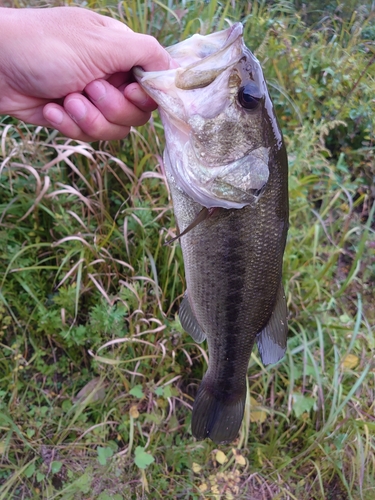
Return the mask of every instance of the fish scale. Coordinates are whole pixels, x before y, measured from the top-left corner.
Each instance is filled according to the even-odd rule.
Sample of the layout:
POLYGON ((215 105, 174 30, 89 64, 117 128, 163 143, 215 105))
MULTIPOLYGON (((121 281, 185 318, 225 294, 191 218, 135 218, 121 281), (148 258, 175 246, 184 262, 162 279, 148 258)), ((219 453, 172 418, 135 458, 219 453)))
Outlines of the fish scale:
MULTIPOLYGON (((207 335, 209 355, 209 368, 200 387, 207 403, 207 385, 211 393, 218 387, 220 400, 235 402, 236 413, 229 429, 213 434, 208 425, 199 425, 199 415, 206 415, 206 404, 201 411, 195 406, 193 412, 193 434, 199 438, 210 437, 219 443, 232 441, 238 433, 238 428, 242 420, 246 390, 246 375, 249 358, 257 336, 268 321, 274 307, 281 278, 282 258, 287 233, 287 196, 286 175, 281 175, 285 163, 280 152, 281 159, 275 163, 266 189, 256 206, 225 211, 214 218, 204 221, 181 238, 187 286, 197 321, 207 335), (284 191, 284 196, 277 196, 278 191, 284 191), (283 185, 277 181, 284 177, 283 185), (239 399, 243 405, 236 404, 239 399)), ((173 201, 175 215, 180 231, 184 231, 202 208, 180 190, 172 179, 168 179, 173 201)))
POLYGON ((196 394, 192 418, 192 434, 199 439, 209 438, 218 443, 226 443, 236 439, 243 417, 246 395, 246 377, 249 360, 255 341, 264 365, 281 360, 286 348, 287 326, 286 301, 281 281, 283 256, 288 228, 288 201, 287 158, 285 147, 259 63, 243 43, 240 22, 227 30, 204 37, 197 35, 169 49, 174 58, 183 65, 176 70, 148 74, 140 70, 135 73, 141 85, 158 103, 166 135, 164 167, 171 193, 184 261, 187 290, 179 312, 182 325, 198 343, 208 338, 209 366, 196 394), (205 38, 210 39, 208 55, 199 56, 199 45, 205 38), (189 49, 193 55, 189 61, 189 49))

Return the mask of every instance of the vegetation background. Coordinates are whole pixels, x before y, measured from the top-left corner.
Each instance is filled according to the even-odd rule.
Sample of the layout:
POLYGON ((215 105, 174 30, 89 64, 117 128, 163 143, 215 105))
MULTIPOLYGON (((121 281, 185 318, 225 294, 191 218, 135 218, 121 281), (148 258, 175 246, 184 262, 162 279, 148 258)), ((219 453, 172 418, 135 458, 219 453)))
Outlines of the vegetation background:
MULTIPOLYGON (((284 277, 290 315, 290 331, 287 355, 277 366, 264 368, 255 349, 249 364, 248 402, 239 439, 228 447, 193 440, 190 429, 191 404, 207 363, 207 348, 195 345, 181 329, 176 313, 185 287, 180 245, 163 246, 168 233, 174 233, 173 213, 161 170, 164 135, 157 113, 148 125, 134 130, 125 141, 86 144, 62 138, 56 131, 26 125, 8 117, 0 117, 0 500, 11 499, 202 499, 373 499, 375 495, 375 369, 374 360, 375 338, 375 189, 374 185, 375 5, 368 1, 273 1, 129 0, 125 2, 90 0, 79 4, 122 20, 135 30, 154 35, 167 46, 197 32, 208 34, 239 20, 245 23, 245 41, 262 63, 287 144, 290 164, 291 227, 285 256, 284 277)), ((41 6, 42 2, 15 0, 4 5, 41 6)))

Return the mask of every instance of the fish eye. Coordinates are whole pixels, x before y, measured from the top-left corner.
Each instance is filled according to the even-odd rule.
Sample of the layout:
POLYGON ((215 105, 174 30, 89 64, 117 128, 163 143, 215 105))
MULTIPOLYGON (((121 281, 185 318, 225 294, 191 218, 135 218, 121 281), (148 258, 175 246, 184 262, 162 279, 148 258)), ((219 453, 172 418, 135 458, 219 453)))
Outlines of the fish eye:
POLYGON ((245 108, 245 109, 254 110, 257 108, 262 98, 261 92, 257 85, 253 83, 249 83, 239 89, 238 94, 238 100, 241 106, 245 108))

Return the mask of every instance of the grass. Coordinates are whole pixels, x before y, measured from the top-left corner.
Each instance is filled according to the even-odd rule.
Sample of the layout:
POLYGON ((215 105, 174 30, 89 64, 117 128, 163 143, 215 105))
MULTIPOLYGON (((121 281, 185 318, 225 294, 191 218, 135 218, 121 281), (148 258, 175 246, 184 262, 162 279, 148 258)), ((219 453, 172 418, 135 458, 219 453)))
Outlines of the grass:
POLYGON ((330 2, 331 13, 327 18, 319 2, 310 2, 311 12, 290 2, 183 1, 169 2, 134 0, 118 4, 90 0, 88 7, 120 18, 135 30, 153 34, 167 46, 195 32, 208 33, 226 26, 226 20, 245 20, 245 40, 262 62, 287 143, 290 163, 291 228, 285 256, 284 279, 290 316, 287 357, 275 367, 263 368, 255 349, 248 368, 248 402, 239 438, 231 445, 218 447, 209 442, 195 442, 190 433, 191 405, 207 361, 206 345, 198 346, 182 330, 176 315, 185 285, 179 244, 164 246, 165 239, 174 231, 173 213, 160 168, 164 137, 157 113, 149 124, 132 131, 126 141, 85 144, 69 140, 50 130, 26 125, 4 116, 0 123, 0 499, 99 499, 158 498, 329 499, 373 499, 375 492, 375 368, 374 364, 375 334, 374 291, 375 282, 374 125, 374 13, 368 4, 353 10, 349 1, 341 12, 330 2))

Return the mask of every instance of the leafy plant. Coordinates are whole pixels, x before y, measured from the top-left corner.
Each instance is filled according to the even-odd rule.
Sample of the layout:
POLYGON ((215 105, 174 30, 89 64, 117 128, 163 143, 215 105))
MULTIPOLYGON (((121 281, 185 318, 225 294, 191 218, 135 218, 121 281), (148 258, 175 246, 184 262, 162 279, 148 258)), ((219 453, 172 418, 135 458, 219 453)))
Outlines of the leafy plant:
POLYGON ((375 321, 374 308, 375 267, 374 140, 374 13, 372 3, 264 1, 130 1, 119 3, 89 0, 88 7, 123 20, 133 29, 154 35, 167 46, 198 32, 208 34, 240 19, 245 23, 244 40, 262 62, 289 153, 290 228, 284 266, 290 332, 286 359, 273 368, 264 368, 255 350, 249 363, 248 396, 243 425, 237 442, 217 448, 211 442, 195 442, 190 431, 191 405, 206 365, 206 344, 196 346, 182 329, 176 314, 185 287, 180 246, 163 244, 175 225, 161 166, 164 137, 157 113, 146 126, 132 130, 128 140, 81 145, 40 127, 27 126, 8 117, 0 117, 0 457, 0 499, 47 499, 194 498, 373 499, 375 489, 374 472, 375 443, 373 438, 375 321))

